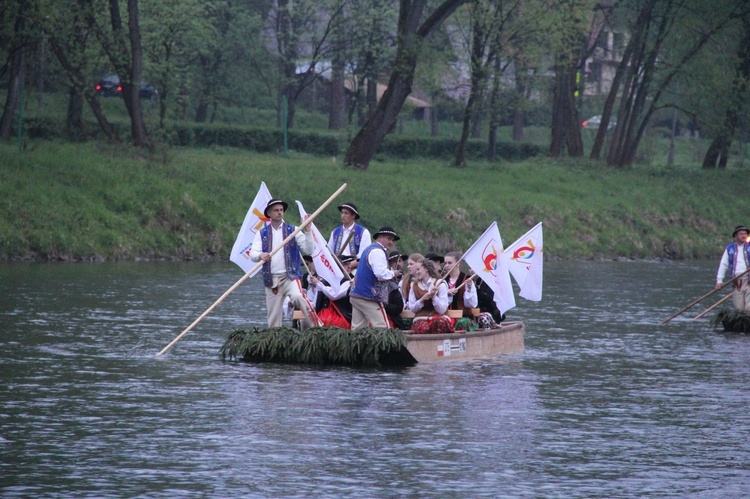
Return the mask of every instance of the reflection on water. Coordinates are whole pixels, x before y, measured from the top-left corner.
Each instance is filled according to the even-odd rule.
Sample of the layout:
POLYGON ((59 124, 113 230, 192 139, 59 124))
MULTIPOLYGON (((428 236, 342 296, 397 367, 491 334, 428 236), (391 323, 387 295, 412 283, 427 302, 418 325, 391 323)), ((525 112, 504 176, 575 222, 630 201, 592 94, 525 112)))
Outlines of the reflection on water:
POLYGON ((244 284, 163 357, 154 356, 242 275, 232 264, 179 264, 17 265, 0 267, 0 493, 4 496, 69 495, 348 496, 426 495, 475 496, 632 496, 649 495, 742 497, 750 487, 750 455, 747 381, 750 377, 750 337, 713 332, 707 320, 690 320, 701 308, 662 327, 659 322, 711 287, 715 262, 669 263, 633 262, 551 262, 545 268, 545 295, 542 303, 521 302, 510 316, 527 320, 526 351, 521 355, 471 362, 393 370, 223 363, 216 354, 226 334, 234 328, 263 323, 262 289, 256 279, 244 284))

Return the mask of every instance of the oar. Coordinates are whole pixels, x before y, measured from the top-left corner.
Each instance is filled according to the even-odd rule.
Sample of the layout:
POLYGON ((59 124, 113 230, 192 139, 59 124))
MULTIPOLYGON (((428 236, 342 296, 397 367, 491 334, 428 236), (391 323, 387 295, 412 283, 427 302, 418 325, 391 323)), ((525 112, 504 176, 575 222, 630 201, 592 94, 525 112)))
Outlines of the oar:
MULTIPOLYGON (((215 308, 220 303, 242 283, 259 269, 265 262, 259 262, 233 285, 205 311, 189 326, 170 343, 156 355, 158 356, 162 355, 167 351, 215 308)), ((295 237, 298 232, 302 230, 313 221, 316 216, 324 209, 348 186, 345 182, 341 187, 324 202, 314 213, 310 215, 288 236, 283 240, 281 244, 270 252, 271 257, 295 237)))
POLYGON ((701 318, 719 305, 729 299, 732 295, 732 293, 730 293, 722 298, 713 305, 702 312, 693 319, 697 319, 701 318))
POLYGON ((684 312, 696 304, 709 296, 710 296, 722 289, 726 286, 748 273, 750 269, 749 269, 739 274, 732 279, 723 284, 719 287, 704 295, 695 300, 685 307, 673 315, 666 319, 660 323, 661 325, 665 324, 671 320, 684 312))

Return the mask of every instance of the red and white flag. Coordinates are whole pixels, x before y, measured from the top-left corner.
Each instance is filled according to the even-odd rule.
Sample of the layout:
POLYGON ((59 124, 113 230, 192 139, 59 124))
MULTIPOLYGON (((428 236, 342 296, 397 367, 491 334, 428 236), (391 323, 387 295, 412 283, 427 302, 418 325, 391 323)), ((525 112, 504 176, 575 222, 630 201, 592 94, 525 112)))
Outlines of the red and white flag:
MULTIPOLYGON (((242 268, 245 273, 249 272, 257 263, 250 260, 249 255, 256 233, 270 219, 263 214, 268 202, 273 199, 264 182, 262 181, 259 190, 252 204, 247 213, 230 254, 230 260, 242 268)), ((257 273, 260 268, 259 266, 253 274, 257 273)))
POLYGON ((494 300, 499 310, 504 313, 515 307, 516 304, 506 258, 503 258, 503 247, 497 223, 493 222, 477 241, 465 252, 463 258, 470 267, 494 292, 494 300))
POLYGON ((520 296, 531 301, 541 301, 542 297, 543 267, 543 242, 542 223, 540 222, 516 241, 505 249, 504 256, 508 263, 508 268, 513 277, 520 287, 520 296))
MULTIPOLYGON (((340 289, 341 280, 345 277, 339 266, 335 262, 325 239, 314 224, 310 223, 312 233, 314 240, 314 249, 312 255, 312 259, 315 266, 315 272, 321 278, 328 282, 334 294, 338 293, 340 289)), ((298 206, 301 220, 304 220, 307 215, 300 200, 296 202, 298 206)))

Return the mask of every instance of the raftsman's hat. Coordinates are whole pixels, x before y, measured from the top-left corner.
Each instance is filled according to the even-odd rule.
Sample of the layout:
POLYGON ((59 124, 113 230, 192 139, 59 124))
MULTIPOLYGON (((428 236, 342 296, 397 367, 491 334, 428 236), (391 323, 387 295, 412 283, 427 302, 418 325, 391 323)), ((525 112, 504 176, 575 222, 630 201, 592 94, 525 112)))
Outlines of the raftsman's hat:
POLYGON ((732 234, 732 237, 735 237, 737 233, 741 231, 745 231, 746 233, 750 234, 750 230, 743 225, 740 225, 736 226, 732 234))
POLYGON ((345 203, 339 206, 338 205, 338 209, 341 213, 342 209, 346 209, 350 211, 354 214, 354 218, 359 220, 360 216, 356 207, 357 206, 352 203, 345 203))
POLYGON ((287 203, 281 200, 277 199, 271 199, 267 204, 267 205, 264 210, 264 214, 267 218, 269 216, 268 213, 269 209, 273 206, 279 204, 283 206, 284 211, 286 211, 288 207, 287 203))
POLYGON ((444 263, 444 257, 439 255, 435 253, 427 253, 424 257, 424 258, 442 263, 444 263))
POLYGON ((393 228, 386 226, 385 226, 381 228, 372 236, 374 240, 375 239, 379 238, 378 237, 383 235, 387 235, 392 237, 394 241, 398 241, 400 239, 393 228))
POLYGON ((401 259, 402 257, 401 253, 399 251, 395 250, 393 251, 391 251, 388 257, 388 261, 391 261, 397 259, 401 259))
POLYGON ((342 264, 345 264, 353 261, 357 259, 356 256, 350 255, 342 255, 344 256, 340 256, 339 259, 342 264))

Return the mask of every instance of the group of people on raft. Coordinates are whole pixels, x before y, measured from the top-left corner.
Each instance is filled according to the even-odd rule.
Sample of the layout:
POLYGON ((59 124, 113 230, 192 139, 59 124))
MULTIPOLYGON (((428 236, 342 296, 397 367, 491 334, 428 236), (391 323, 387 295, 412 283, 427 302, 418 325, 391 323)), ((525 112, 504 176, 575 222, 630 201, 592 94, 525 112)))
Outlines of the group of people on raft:
POLYGON ((309 224, 284 246, 283 251, 272 252, 297 228, 283 219, 288 203, 278 199, 271 199, 263 212, 269 220, 256 234, 249 256, 252 261, 263 262, 262 270, 269 327, 281 327, 287 303, 304 314, 303 328, 315 325, 357 329, 366 327, 408 329, 416 333, 447 333, 459 330, 496 327, 505 317, 495 304, 492 290, 475 275, 468 275, 460 270, 461 252, 451 252, 442 257, 433 253, 404 255, 391 248, 400 238, 392 227, 384 226, 373 234, 356 222, 361 216, 355 203, 345 203, 338 207, 342 224, 333 230, 328 241, 329 248, 341 264, 346 274, 337 289, 316 274, 312 257, 314 243, 309 224))

